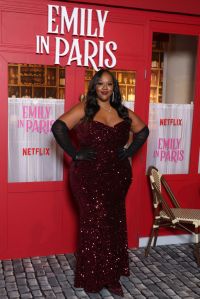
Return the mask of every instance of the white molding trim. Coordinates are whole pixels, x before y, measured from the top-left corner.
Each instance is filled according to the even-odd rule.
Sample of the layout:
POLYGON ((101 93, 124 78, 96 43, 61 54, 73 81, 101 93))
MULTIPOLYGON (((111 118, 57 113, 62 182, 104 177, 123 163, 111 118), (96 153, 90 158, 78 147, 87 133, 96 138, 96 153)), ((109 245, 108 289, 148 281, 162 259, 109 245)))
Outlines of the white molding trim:
MULTIPOLYGON (((194 239, 192 235, 184 234, 180 234, 182 235, 176 235, 164 236, 160 236, 157 238, 157 242, 156 245, 167 245, 176 244, 193 243, 194 241, 194 239)), ((143 238, 139 238, 139 247, 146 247, 149 239, 149 237, 145 237, 143 238)))

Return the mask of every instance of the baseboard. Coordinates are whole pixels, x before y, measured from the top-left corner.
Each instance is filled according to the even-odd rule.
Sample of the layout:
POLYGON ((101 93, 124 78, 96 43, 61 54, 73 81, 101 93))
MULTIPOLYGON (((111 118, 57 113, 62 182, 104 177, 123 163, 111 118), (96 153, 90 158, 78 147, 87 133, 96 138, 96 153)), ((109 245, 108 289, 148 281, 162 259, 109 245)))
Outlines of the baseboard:
MULTIPOLYGON (((194 241, 194 237, 192 235, 186 234, 182 234, 180 235, 160 236, 158 237, 156 245, 165 245, 176 244, 193 243, 194 241)), ((146 247, 149 239, 148 237, 144 237, 139 239, 139 247, 146 247)))

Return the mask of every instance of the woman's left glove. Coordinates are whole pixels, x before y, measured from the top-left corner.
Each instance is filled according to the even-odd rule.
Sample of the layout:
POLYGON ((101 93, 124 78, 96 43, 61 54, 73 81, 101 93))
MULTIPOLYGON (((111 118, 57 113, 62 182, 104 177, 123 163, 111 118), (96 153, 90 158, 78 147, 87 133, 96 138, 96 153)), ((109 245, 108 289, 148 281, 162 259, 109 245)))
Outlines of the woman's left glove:
POLYGON ((74 159, 76 157, 77 151, 71 142, 69 134, 69 130, 65 122, 59 119, 57 119, 53 124, 51 130, 57 142, 66 153, 74 159))
POLYGON ((93 149, 87 148, 82 148, 78 151, 77 152, 74 158, 73 159, 73 160, 78 161, 84 160, 91 161, 96 159, 96 153, 93 149))
POLYGON ((79 150, 76 150, 71 141, 69 133, 69 130, 65 122, 59 119, 57 119, 53 124, 51 129, 54 136, 57 142, 61 147, 68 155, 72 157, 73 160, 88 160, 88 161, 96 159, 96 153, 91 149, 87 148, 83 148, 79 150))
POLYGON ((149 130, 147 126, 146 126, 138 132, 134 134, 134 139, 133 141, 128 148, 124 148, 124 147, 119 150, 118 155, 119 159, 122 160, 129 157, 132 157, 145 142, 149 134, 149 130))

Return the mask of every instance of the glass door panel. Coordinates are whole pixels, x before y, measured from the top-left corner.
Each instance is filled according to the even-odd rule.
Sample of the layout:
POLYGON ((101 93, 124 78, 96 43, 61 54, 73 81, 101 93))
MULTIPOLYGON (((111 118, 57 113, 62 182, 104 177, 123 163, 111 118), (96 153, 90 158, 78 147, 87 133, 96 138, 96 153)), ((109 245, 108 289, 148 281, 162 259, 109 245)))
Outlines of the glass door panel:
POLYGON ((58 66, 51 66, 31 64, 20 64, 10 63, 8 66, 8 92, 9 96, 8 101, 8 125, 9 129, 8 144, 8 182, 33 182, 56 181, 62 181, 63 175, 62 150, 57 145, 51 133, 51 127, 56 118, 64 112, 65 76, 65 69, 58 66))
POLYGON ((151 73, 150 94, 149 123, 150 135, 148 139, 147 166, 152 165, 157 166, 161 173, 174 174, 179 174, 188 173, 189 169, 190 150, 193 115, 194 89, 198 37, 179 34, 157 33, 153 33, 151 73))

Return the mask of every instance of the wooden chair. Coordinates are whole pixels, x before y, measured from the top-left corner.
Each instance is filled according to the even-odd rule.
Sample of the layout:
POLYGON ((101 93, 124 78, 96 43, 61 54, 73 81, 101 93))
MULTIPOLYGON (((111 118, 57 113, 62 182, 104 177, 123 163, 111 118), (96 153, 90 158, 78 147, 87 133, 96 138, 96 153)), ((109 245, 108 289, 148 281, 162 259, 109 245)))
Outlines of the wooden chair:
POLYGON ((200 209, 181 208, 173 193, 170 188, 162 174, 159 173, 158 169, 151 165, 148 170, 148 175, 150 180, 150 184, 152 192, 154 215, 153 225, 150 236, 147 246, 145 250, 145 256, 148 256, 153 239, 154 239, 153 248, 156 244, 159 230, 162 227, 167 227, 184 230, 194 235, 194 254, 196 258, 198 265, 200 265, 199 242, 200 213, 200 209), (164 195, 163 193, 163 189, 165 190, 164 195))

